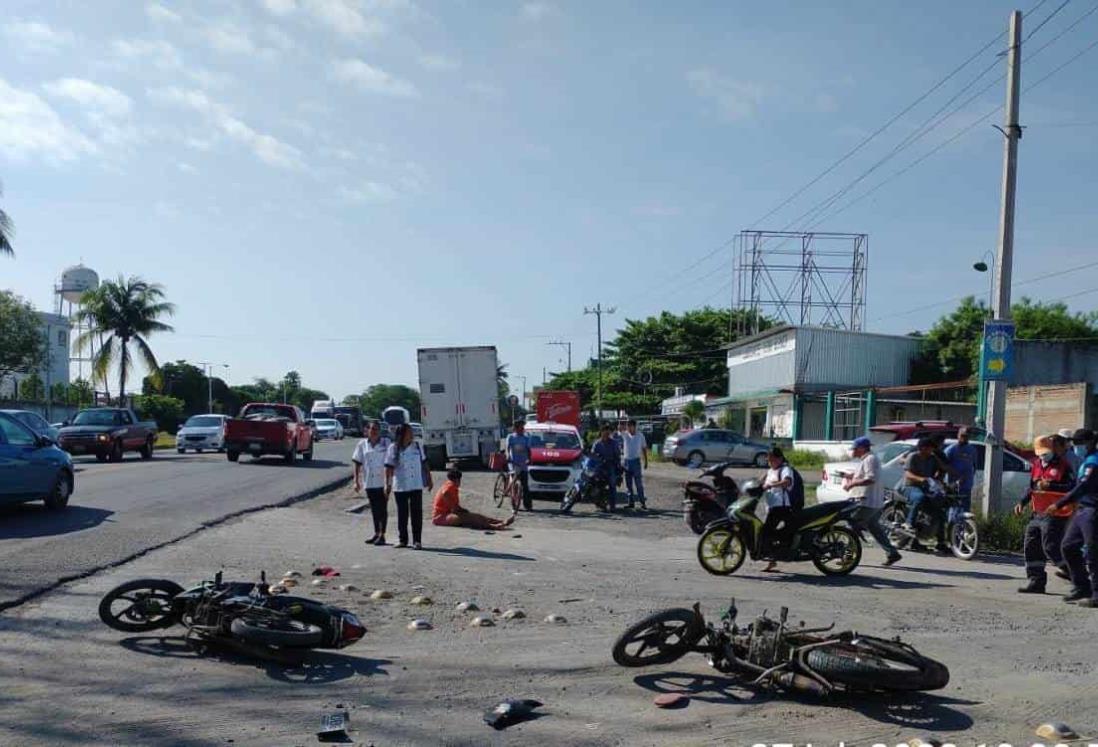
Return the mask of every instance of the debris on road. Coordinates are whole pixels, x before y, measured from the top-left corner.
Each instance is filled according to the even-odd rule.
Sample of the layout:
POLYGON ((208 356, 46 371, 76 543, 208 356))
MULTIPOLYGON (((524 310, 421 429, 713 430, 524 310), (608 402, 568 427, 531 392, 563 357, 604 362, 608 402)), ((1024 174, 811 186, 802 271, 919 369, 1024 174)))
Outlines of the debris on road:
POLYGON ((492 710, 485 713, 484 718, 485 723, 497 730, 501 730, 517 723, 543 715, 534 713, 534 709, 541 707, 543 703, 530 699, 508 699, 496 705, 492 710))
POLYGON ((551 614, 545 617, 544 622, 551 624, 567 624, 567 620, 564 616, 555 614, 551 614))
POLYGON ((511 608, 504 612, 502 616, 504 620, 522 619, 526 617, 525 612, 520 609, 511 608))
POLYGON ((338 590, 345 592, 352 592, 359 591, 359 587, 352 584, 345 584, 338 586, 338 590))
POLYGON ((1079 739, 1079 735, 1070 727, 1063 723, 1059 722, 1050 722, 1040 725, 1036 730, 1036 735, 1042 738, 1064 740, 1072 740, 1079 739))
POLYGON ((313 576, 331 577, 340 576, 340 572, 329 566, 319 566, 312 571, 313 576))
POLYGON ((299 578, 303 576, 302 572, 295 570, 288 570, 283 575, 284 578, 299 578))
POLYGON ((494 621, 491 617, 485 616, 477 616, 472 618, 469 624, 472 627, 490 627, 495 625, 494 621))
POLYGON ((286 588, 292 588, 298 586, 298 581, 294 578, 288 577, 282 579, 278 584, 286 588))
POLYGON ((383 600, 390 599, 394 596, 391 591, 379 589, 374 591, 370 594, 370 598, 374 600, 383 600))
POLYGON ((415 631, 422 630, 431 630, 433 627, 429 621, 421 618, 417 618, 408 623, 407 629, 415 631))
POLYGON ((419 606, 429 606, 433 604, 433 601, 430 597, 422 595, 417 595, 411 599, 411 604, 419 606))
POLYGON ((688 704, 689 698, 682 693, 663 693, 656 696, 653 700, 654 705, 660 708, 667 709, 679 707, 684 707, 688 704))
POLYGON ((311 581, 311 585, 316 586, 320 586, 325 583, 327 579, 323 578, 316 578, 311 581))
POLYGON ((349 713, 345 711, 338 712, 324 715, 321 720, 321 726, 317 733, 317 735, 320 741, 342 741, 349 738, 347 731, 349 723, 349 713))
POLYGON ((472 602, 462 602, 457 604, 455 609, 459 612, 471 612, 480 610, 479 606, 472 602))

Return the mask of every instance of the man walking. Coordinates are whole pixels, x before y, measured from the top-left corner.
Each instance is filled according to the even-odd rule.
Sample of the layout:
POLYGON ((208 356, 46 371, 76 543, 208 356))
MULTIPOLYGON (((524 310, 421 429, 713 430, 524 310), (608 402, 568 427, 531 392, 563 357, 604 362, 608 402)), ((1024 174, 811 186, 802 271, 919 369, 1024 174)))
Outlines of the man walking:
POLYGON ((627 429, 623 437, 623 455, 626 489, 629 509, 634 509, 635 499, 639 502, 641 511, 646 510, 646 501, 644 489, 642 472, 648 468, 647 442, 644 434, 637 431, 637 422, 631 418, 627 424, 627 429))
MULTIPOLYGON (((1058 568, 1057 575, 1068 577, 1061 550, 1061 545, 1069 521, 1067 517, 1052 516, 1034 511, 1024 533, 1024 555, 1028 584, 1018 589, 1019 593, 1044 594, 1047 583, 1046 563, 1050 561, 1058 568)), ((1034 443, 1034 450, 1038 458, 1032 466, 1030 487, 1014 509, 1015 515, 1021 515, 1026 507, 1032 500, 1034 491, 1049 491, 1065 493, 1071 489, 1075 482, 1070 466, 1062 456, 1064 439, 1058 435, 1050 437, 1038 437, 1034 443)))
POLYGON ((892 544, 888 535, 880 523, 880 517, 884 508, 883 487, 880 483, 880 463, 878 458, 872 451, 870 438, 863 436, 854 440, 852 444, 852 456, 859 461, 856 470, 844 478, 842 488, 860 503, 857 512, 853 517, 859 528, 866 529, 886 554, 884 566, 890 566, 899 561, 902 557, 892 544))
POLYGON ((1061 548, 1074 589, 1064 598, 1064 602, 1075 603, 1083 607, 1098 608, 1098 446, 1095 433, 1087 428, 1074 431, 1072 439, 1075 451, 1083 460, 1078 473, 1076 487, 1047 510, 1050 514, 1075 503, 1077 507, 1067 528, 1061 548))

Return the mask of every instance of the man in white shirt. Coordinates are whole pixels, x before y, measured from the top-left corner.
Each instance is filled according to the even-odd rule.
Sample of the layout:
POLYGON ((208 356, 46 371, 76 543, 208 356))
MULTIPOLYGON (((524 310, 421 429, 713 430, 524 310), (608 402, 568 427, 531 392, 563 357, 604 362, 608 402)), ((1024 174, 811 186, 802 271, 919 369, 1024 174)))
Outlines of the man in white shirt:
POLYGON ((855 471, 845 476, 843 482, 843 489, 861 504, 854 518, 859 528, 869 532, 887 555, 884 565, 889 566, 900 560, 901 556, 892 544, 887 533, 880 523, 880 517, 884 507, 884 489, 880 482, 880 463, 878 457, 872 452, 870 439, 863 436, 854 440, 852 444, 852 456, 860 461, 855 471))
POLYGON ((388 438, 382 437, 380 424, 374 420, 368 427, 366 437, 358 442, 352 456, 353 467, 354 489, 356 493, 365 490, 370 506, 374 528, 374 536, 366 541, 367 544, 386 545, 385 535, 387 526, 388 511, 387 507, 388 499, 385 490, 385 458, 390 443, 388 438))
POLYGON ((646 510, 646 501, 643 483, 643 470, 648 469, 647 443, 644 434, 637 431, 637 422, 631 418, 627 424, 627 430, 622 435, 622 444, 624 468, 624 476, 628 501, 628 509, 634 509, 635 497, 639 502, 641 510, 646 510))

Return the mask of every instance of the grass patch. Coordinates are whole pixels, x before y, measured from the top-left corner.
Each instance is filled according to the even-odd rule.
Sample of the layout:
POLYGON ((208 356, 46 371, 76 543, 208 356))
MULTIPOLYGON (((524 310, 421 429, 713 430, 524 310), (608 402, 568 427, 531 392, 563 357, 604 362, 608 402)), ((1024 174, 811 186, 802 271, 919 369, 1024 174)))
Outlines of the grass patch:
POLYGON ((985 517, 977 513, 976 518, 979 530, 982 549, 1004 552, 1019 552, 1023 550, 1024 532, 1030 518, 1030 512, 1026 511, 1021 515, 1015 515, 1011 512, 995 514, 989 517, 985 517))
POLYGON ((785 453, 785 457, 790 464, 798 470, 815 469, 820 469, 830 459, 824 452, 795 449, 785 453))
POLYGON ((176 443, 176 439, 175 435, 163 432, 158 432, 157 438, 154 449, 166 449, 175 448, 176 443))

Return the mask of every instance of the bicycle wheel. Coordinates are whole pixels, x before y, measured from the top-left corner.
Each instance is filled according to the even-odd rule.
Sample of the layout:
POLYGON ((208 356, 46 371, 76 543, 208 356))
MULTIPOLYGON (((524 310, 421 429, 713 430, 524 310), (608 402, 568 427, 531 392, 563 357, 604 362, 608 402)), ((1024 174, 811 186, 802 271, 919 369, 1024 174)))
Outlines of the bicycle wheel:
POLYGON ((507 473, 500 473, 495 480, 493 495, 496 507, 502 507, 508 491, 507 477, 507 473))
POLYGON ((512 479, 511 490, 510 492, 513 511, 517 513, 524 502, 525 498, 524 487, 522 482, 517 476, 512 479))

